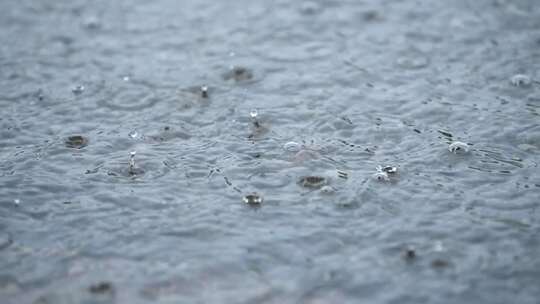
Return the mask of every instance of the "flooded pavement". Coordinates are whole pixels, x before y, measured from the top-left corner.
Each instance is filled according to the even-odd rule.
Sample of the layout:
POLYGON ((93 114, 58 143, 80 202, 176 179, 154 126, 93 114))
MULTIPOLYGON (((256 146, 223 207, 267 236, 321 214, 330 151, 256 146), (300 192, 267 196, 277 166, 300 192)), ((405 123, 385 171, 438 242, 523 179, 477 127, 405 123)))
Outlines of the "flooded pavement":
POLYGON ((3 1, 0 5, 0 158, 0 303, 538 303, 540 292, 540 167, 540 5, 534 0, 422 1, 170 1, 22 1, 3 1))

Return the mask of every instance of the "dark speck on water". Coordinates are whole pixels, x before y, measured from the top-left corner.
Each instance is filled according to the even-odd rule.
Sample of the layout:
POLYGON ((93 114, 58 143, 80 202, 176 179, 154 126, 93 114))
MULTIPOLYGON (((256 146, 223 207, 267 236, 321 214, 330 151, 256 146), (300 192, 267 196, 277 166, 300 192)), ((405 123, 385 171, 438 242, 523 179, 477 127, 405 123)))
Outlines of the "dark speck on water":
POLYGON ((442 303, 537 304, 540 293, 540 7, 539 0, 425 0, 403 1, 381 0, 243 0, 229 1, 195 0, 113 1, 100 0, 0 1, 0 184, 0 304, 71 303, 442 303))

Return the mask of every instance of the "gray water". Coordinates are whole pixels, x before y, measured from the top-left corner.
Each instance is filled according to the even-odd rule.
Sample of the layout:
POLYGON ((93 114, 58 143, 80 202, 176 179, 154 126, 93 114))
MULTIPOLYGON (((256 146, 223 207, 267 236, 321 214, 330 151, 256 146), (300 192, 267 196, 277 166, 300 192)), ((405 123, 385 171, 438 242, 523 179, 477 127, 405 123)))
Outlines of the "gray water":
POLYGON ((2 1, 0 8, 0 303, 529 303, 540 302, 540 172, 540 6, 536 0, 376 1, 209 1, 80 1, 24 1, 2 1), (262 198, 262 204, 246 204, 243 197, 254 192, 262 198), (396 166, 395 174, 377 173, 377 166, 396 166), (449 152, 449 144, 458 141, 467 144, 456 153, 449 152), (129 164, 131 151, 136 151, 132 168, 129 164), (199 89, 208 86, 207 98, 199 89))

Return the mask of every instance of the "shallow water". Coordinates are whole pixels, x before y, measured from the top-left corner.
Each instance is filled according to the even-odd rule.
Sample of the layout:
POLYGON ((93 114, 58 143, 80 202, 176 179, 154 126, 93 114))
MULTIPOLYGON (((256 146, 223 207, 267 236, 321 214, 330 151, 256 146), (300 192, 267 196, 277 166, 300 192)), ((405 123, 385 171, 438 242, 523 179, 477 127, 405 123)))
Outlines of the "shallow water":
POLYGON ((540 194, 540 6, 534 1, 259 1, 26 1, 3 1, 0 5, 0 146, 0 303, 377 303, 538 303, 540 292, 540 194), (377 166, 396 166, 397 172, 378 179, 377 166), (261 194, 263 201, 255 206, 244 203, 244 195, 261 194), (449 151, 448 145, 456 141, 468 144, 468 151, 449 151), (133 167, 129 165, 131 151, 136 151, 133 167), (199 87, 209 87, 205 97, 199 87))

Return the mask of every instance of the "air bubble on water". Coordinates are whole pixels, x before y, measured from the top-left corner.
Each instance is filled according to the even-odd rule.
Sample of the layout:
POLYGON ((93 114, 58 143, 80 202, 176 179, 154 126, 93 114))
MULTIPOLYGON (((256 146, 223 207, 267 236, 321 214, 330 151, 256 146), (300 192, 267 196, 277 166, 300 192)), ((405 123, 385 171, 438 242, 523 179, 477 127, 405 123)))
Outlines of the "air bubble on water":
POLYGON ((72 88, 72 92, 76 95, 79 95, 83 93, 85 89, 86 88, 82 85, 76 85, 76 86, 72 88))
POLYGON ((448 146, 448 150, 451 152, 456 154, 461 153, 465 153, 469 151, 469 148, 467 144, 462 142, 456 141, 455 141, 448 146))
POLYGON ((135 131, 132 131, 128 134, 130 138, 135 139, 139 138, 139 134, 138 132, 134 130, 135 131))
POLYGON ((250 193, 252 194, 245 195, 243 198, 243 202, 246 204, 254 206, 257 206, 263 203, 263 197, 257 193, 250 193))
POLYGON ((510 80, 511 84, 518 87, 523 87, 531 85, 532 81, 530 77, 526 75, 522 74, 517 74, 513 76, 512 76, 510 80))
POLYGON ((292 141, 291 141, 289 142, 288 142, 283 145, 283 149, 288 152, 298 152, 301 150, 302 146, 302 145, 296 142, 292 141))

